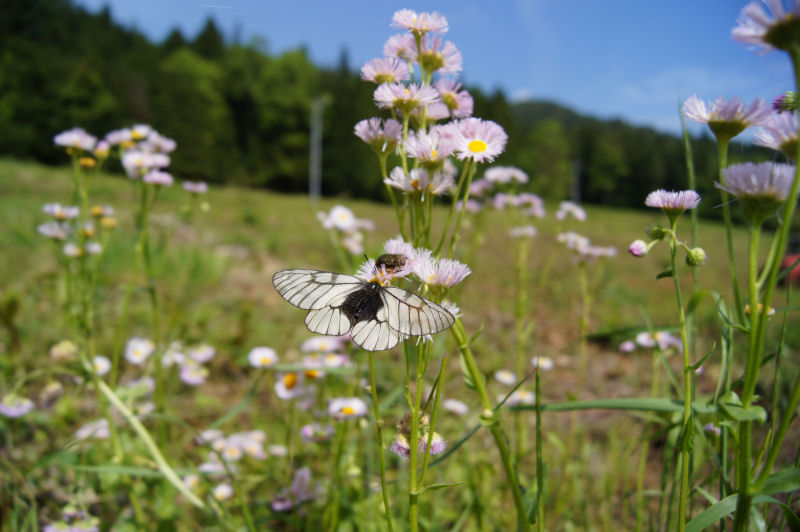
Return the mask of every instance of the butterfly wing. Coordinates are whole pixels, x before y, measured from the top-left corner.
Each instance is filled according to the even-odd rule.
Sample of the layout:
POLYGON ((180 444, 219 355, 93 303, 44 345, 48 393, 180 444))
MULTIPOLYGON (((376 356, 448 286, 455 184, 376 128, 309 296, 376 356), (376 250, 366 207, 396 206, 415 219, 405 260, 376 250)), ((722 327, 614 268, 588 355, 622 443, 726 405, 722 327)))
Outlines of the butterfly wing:
POLYGON ((351 337, 352 341, 367 351, 379 351, 391 349, 399 342, 401 335, 390 327, 385 317, 384 309, 380 309, 375 319, 361 321, 355 324, 351 332, 351 337))
POLYGON ((307 327, 314 333, 337 336, 347 333, 352 327, 351 321, 339 308, 349 294, 359 289, 364 285, 364 281, 353 276, 315 270, 295 269, 278 271, 273 277, 273 283, 279 294, 291 304, 300 308, 310 310, 305 320, 307 327))
POLYGON ((383 288, 381 294, 384 304, 382 309, 385 313, 385 318, 390 328, 402 335, 421 336, 440 332, 452 326, 455 320, 452 314, 440 305, 408 291, 392 286, 383 288))
POLYGON ((302 269, 292 269, 276 272, 273 277, 273 284, 280 295, 294 306, 308 310, 316 310, 331 306, 336 306, 342 303, 350 293, 360 288, 366 283, 362 280, 353 276, 323 271, 302 269))

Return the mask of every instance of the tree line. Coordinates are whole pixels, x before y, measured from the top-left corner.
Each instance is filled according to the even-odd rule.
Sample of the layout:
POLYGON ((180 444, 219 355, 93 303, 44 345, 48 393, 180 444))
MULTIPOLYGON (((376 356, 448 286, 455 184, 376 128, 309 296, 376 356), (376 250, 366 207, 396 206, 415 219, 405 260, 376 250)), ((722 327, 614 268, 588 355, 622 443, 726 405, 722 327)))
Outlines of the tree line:
MULTIPOLYGON (((345 50, 336 68, 323 68, 313 64, 302 47, 280 54, 270 54, 266 40, 255 39, 245 43, 225 37, 211 18, 193 39, 174 29, 163 42, 152 42, 141 33, 114 22, 108 8, 94 14, 65 0, 7 0, 0 18, 0 155, 63 164, 63 154, 51 145, 52 135, 78 125, 97 135, 132 123, 148 123, 179 143, 170 169, 179 177, 294 192, 308 190, 310 109, 313 99, 325 97, 323 147, 323 194, 382 199, 385 192, 373 154, 352 134, 355 122, 379 114, 371 101, 374 85, 360 80, 359 65, 351 66, 345 50)), ((597 120, 551 102, 510 103, 500 89, 490 94, 468 87, 475 100, 475 115, 501 124, 511 137, 506 151, 496 163, 520 167, 532 178, 527 188, 546 197, 621 206, 640 206, 647 193, 656 188, 687 188, 683 138, 616 120, 597 120)), ((699 192, 716 198, 716 146, 709 136, 691 139, 699 192)), ((732 149, 731 161, 772 159, 773 152, 739 144, 732 149)), ((715 216, 714 202, 703 202, 704 214, 715 216)))

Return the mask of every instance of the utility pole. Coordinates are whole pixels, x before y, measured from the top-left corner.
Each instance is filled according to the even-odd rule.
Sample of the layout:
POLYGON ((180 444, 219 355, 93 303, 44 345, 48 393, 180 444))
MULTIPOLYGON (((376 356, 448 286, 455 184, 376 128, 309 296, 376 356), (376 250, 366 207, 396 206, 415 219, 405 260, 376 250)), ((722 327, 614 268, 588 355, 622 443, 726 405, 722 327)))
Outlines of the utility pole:
POLYGON ((316 201, 320 199, 321 195, 322 167, 322 145, 323 123, 323 114, 328 98, 324 95, 316 97, 311 104, 310 122, 309 171, 309 197, 311 201, 316 201))

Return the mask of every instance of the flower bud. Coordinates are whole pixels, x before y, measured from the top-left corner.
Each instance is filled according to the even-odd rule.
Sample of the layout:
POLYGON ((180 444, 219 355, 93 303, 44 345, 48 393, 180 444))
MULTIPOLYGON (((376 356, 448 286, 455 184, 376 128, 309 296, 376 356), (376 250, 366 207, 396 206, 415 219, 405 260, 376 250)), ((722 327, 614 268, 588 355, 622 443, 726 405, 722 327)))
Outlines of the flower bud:
POLYGON ((629 245, 628 251, 632 256, 637 257, 641 257, 646 255, 649 251, 647 243, 642 240, 636 240, 629 245))
POLYGON ((705 262, 707 257, 705 251, 701 248, 697 247, 688 251, 686 257, 686 264, 691 267, 702 266, 705 262))
POLYGON ((660 225, 656 224, 648 228, 647 232, 649 237, 654 240, 663 240, 668 234, 666 230, 660 225))
POLYGON ((797 93, 793 91, 787 91, 787 92, 776 97, 772 103, 772 108, 778 113, 786 111, 792 111, 798 109, 798 104, 797 93))

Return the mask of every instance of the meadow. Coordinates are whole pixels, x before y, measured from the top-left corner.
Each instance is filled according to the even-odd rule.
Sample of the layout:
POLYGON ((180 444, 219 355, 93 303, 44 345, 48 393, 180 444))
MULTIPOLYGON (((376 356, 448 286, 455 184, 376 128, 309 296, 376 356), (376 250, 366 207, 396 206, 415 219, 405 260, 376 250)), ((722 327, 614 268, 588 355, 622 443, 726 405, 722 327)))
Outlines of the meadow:
MULTIPOLYGON (((196 433, 213 426, 227 432, 263 430, 268 444, 286 445, 288 434, 312 419, 291 419, 284 402, 248 363, 247 354, 254 346, 272 346, 284 364, 301 363, 300 344, 313 336, 302 324, 303 313, 285 303, 272 286, 271 276, 280 269, 296 267, 338 271, 337 253, 316 215, 343 201, 215 186, 203 196, 189 223, 183 214, 191 197, 177 188, 164 189, 152 214, 157 287, 167 321, 165 337, 188 346, 207 343, 216 349, 209 377, 201 386, 186 386, 172 373, 169 388, 170 439, 162 450, 185 476, 204 458, 194 441, 196 433)), ((89 384, 64 375, 70 367, 49 358, 50 347, 73 335, 63 312, 63 288, 57 247, 35 232, 43 217, 40 205, 71 196, 71 170, 6 160, 0 163, 3 227, 2 297, 4 317, 3 370, 6 383, 29 377, 25 395, 39 398, 53 381, 64 389, 60 401, 27 414, 24 426, 3 418, 6 522, 9 529, 26 529, 23 523, 54 519, 68 500, 118 529, 135 528, 136 518, 121 502, 132 483, 146 501, 154 494, 153 465, 118 415, 125 458, 115 463, 101 440, 77 441, 74 434, 93 414, 97 400, 89 384)), ((658 213, 587 207, 587 221, 555 220, 556 205, 548 205, 526 264, 534 327, 526 357, 550 357, 555 366, 541 376, 541 394, 544 405, 576 400, 649 397, 654 351, 643 347, 626 354, 619 350, 620 343, 649 328, 676 329, 670 281, 654 279, 665 266, 663 257, 635 259, 624 253, 588 264, 593 304, 587 331, 598 336, 589 343, 585 376, 578 378, 581 302, 574 256, 555 236, 568 228, 621 250, 659 219, 658 213)), ((644 497, 648 522, 654 518, 667 432, 646 430, 654 415, 666 428, 670 414, 591 409, 576 415, 571 456, 562 456, 570 433, 570 412, 543 412, 544 461, 553 486, 562 485, 561 502, 553 501, 552 530, 634 528, 638 497, 644 497), (643 493, 636 492, 641 443, 650 439, 654 448, 647 460, 643 493)), ((508 212, 489 210, 466 221, 460 249, 474 269, 459 291, 464 321, 474 330, 483 329, 473 348, 493 394, 502 397, 511 387, 491 379, 495 371, 516 369, 514 329, 516 297, 514 242, 508 235, 508 212)), ((427 530, 511 529, 514 520, 486 431, 480 431, 430 473, 438 481, 463 485, 433 493, 424 509, 427 530)), ((109 240, 98 282, 97 352, 110 353, 119 342, 118 329, 126 282, 137 278, 134 212, 135 183, 115 174, 100 174, 92 185, 93 202, 116 206, 119 224, 109 240)), ((348 475, 341 529, 381 530, 379 500, 374 492, 375 456, 361 454, 373 435, 372 424, 361 422, 344 452, 348 475)), ((286 456, 271 456, 238 480, 257 516, 259 529, 297 524, 262 512, 286 484, 286 456)), ((444 397, 464 400, 470 412, 443 417, 439 431, 452 444, 467 436, 479 420, 480 408, 466 387, 455 356, 444 370, 444 397)), ((404 416, 402 357, 396 350, 376 356, 383 415, 389 428, 404 416)), ((710 257, 698 274, 703 288, 724 293, 729 284, 721 224, 701 221, 697 235, 710 257)), ((714 350, 696 383, 698 401, 712 395, 720 372, 717 310, 708 301, 698 309, 701 351, 714 350)), ((375 221, 364 242, 367 255, 377 256, 384 241, 397 235, 391 206, 344 200, 357 216, 375 221)), ((146 520, 183 529, 220 526, 211 516, 176 500, 162 508, 142 509, 146 520)), ((309 464, 322 485, 331 444, 307 442, 295 448, 294 464, 309 464)), ((148 336, 150 307, 143 289, 135 291, 125 326, 126 336, 148 336)), ((365 374, 364 351, 351 353, 358 375, 329 376, 319 386, 339 390, 365 374)), ((534 479, 535 463, 531 445, 519 458, 519 475, 528 484, 534 479)), ((401 458, 388 460, 388 476, 398 483, 406 476, 401 458)), ((505 419, 521 418, 529 435, 535 426, 534 412, 506 413, 505 419)), ((140 367, 124 364, 119 381, 130 382, 143 374, 140 367)), ((745 236, 740 228, 736 233, 737 249, 744 250, 745 236)), ((673 350, 668 361, 679 372, 679 360, 673 350)), ((442 349, 454 352, 457 346, 447 338, 442 349)), ((403 500, 399 486, 393 486, 394 499, 403 500)), ((444 219, 444 205, 434 215, 444 219)), ((313 515, 319 502, 306 510, 313 515)))

